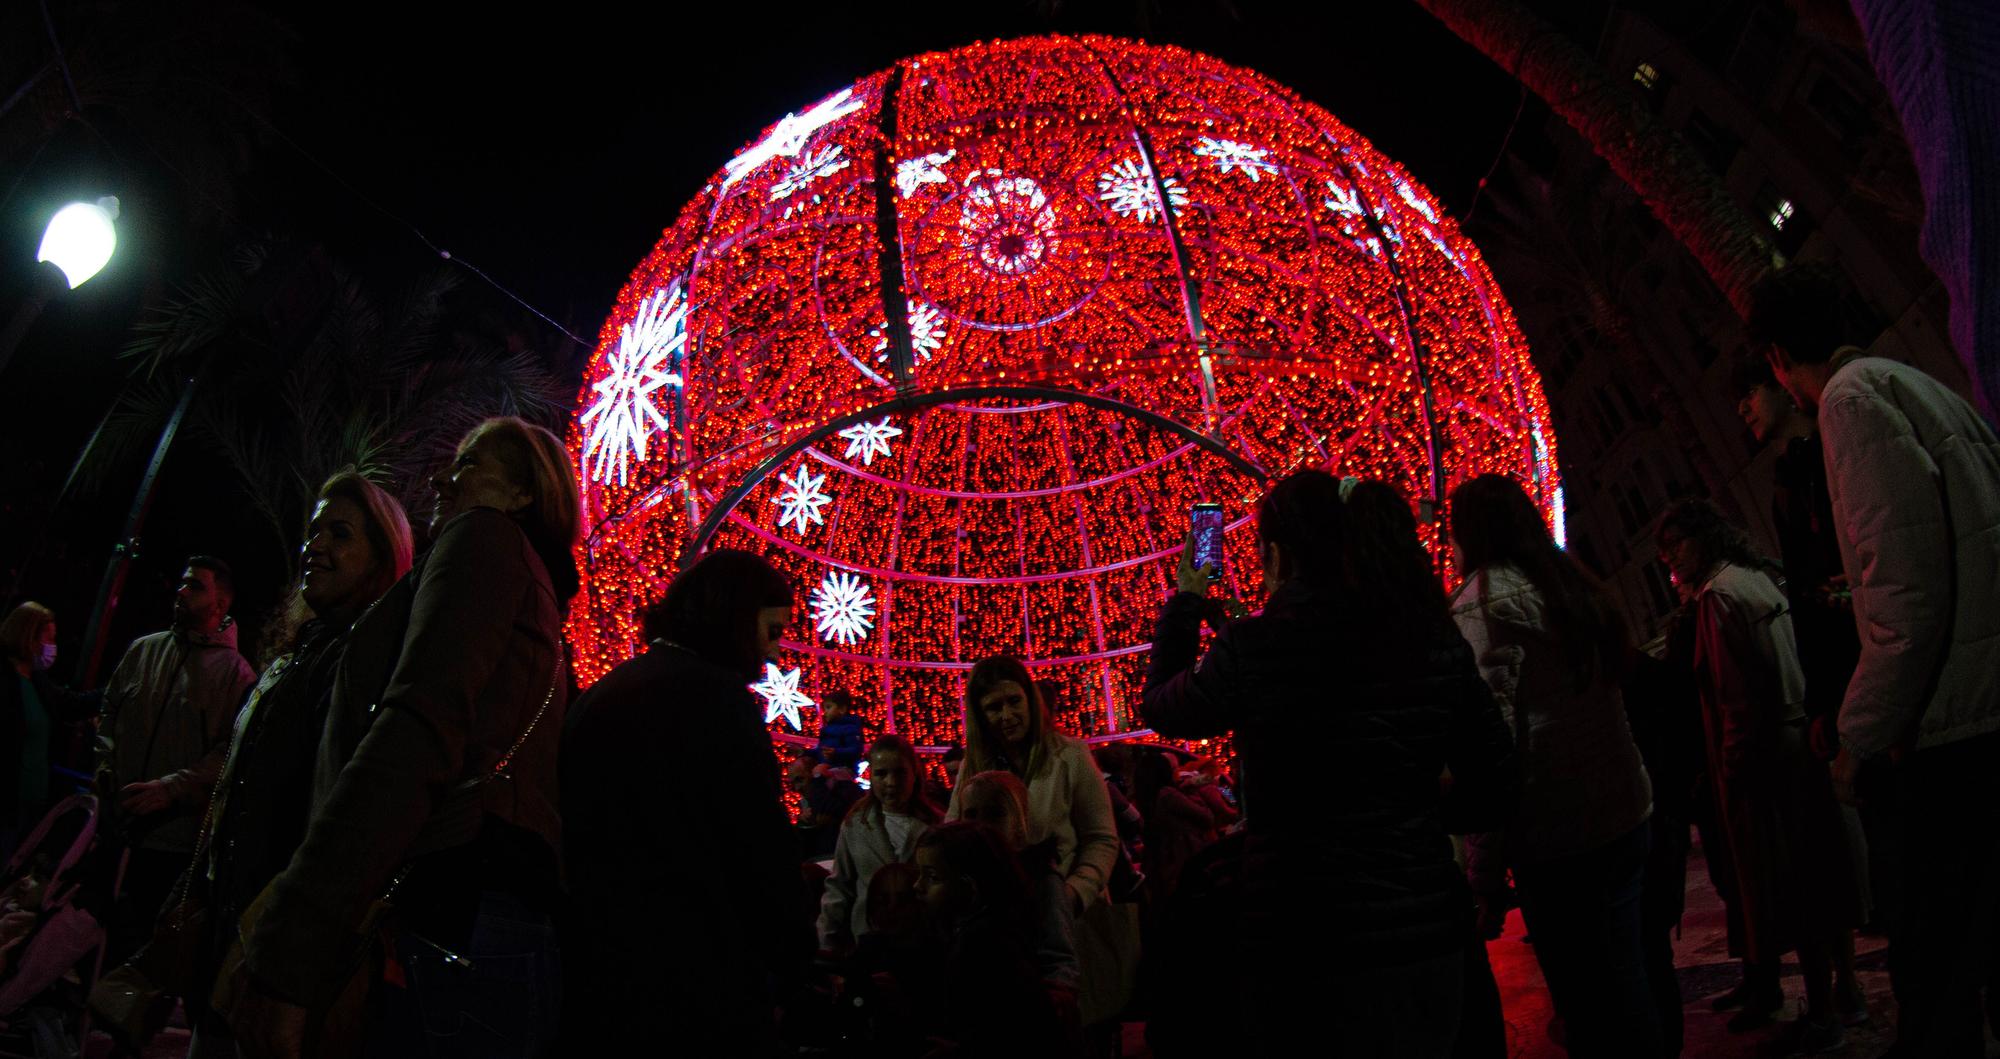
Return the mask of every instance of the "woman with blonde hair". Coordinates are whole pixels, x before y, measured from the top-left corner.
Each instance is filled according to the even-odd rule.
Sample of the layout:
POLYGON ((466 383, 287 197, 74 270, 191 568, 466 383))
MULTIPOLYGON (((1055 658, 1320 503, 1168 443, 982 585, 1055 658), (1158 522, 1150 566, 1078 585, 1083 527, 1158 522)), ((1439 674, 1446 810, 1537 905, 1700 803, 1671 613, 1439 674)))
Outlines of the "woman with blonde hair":
MULTIPOLYGON (((210 935, 200 940, 195 993, 186 998, 197 1036, 189 1055, 233 1054, 226 1022, 204 1006, 221 961, 241 941, 238 926, 242 913, 288 863, 304 837, 311 812, 313 774, 325 714, 351 629, 365 610, 388 591, 412 567, 412 532, 400 503, 386 491, 350 469, 333 475, 320 488, 302 546, 302 572, 291 608, 298 623, 278 646, 236 720, 229 751, 207 815, 207 834, 182 892, 206 907, 210 935)), ((162 927, 173 930, 182 913, 179 902, 162 910, 162 927)))
MULTIPOLYGON (((1053 839, 1055 858, 1070 891, 1073 911, 1081 913, 1100 900, 1118 851, 1118 837, 1104 781, 1085 742, 1065 735, 1053 725, 1045 699, 1024 663, 1010 656, 993 656, 976 663, 968 676, 965 697, 965 757, 959 772, 960 783, 984 771, 1009 771, 1027 787, 1029 845, 1053 839)), ((961 818, 963 793, 955 789, 946 818, 961 818)))
POLYGON ((516 417, 483 421, 461 440, 451 465, 435 476, 430 550, 355 624, 335 680, 314 776, 313 815, 302 845, 257 903, 246 937, 245 970, 230 1022, 252 1056, 294 1056, 313 1038, 320 1056, 356 1046, 339 1035, 359 1036, 377 1054, 417 1054, 426 1049, 427 1027, 455 1025, 457 1054, 526 1054, 553 1039, 557 1002, 553 911, 558 893, 557 753, 568 684, 561 637, 564 614, 579 582, 571 551, 577 534, 578 502, 573 472, 561 439, 516 417), (355 945, 385 935, 401 987, 376 990, 363 1023, 349 999, 364 996, 356 969, 382 968, 355 945))

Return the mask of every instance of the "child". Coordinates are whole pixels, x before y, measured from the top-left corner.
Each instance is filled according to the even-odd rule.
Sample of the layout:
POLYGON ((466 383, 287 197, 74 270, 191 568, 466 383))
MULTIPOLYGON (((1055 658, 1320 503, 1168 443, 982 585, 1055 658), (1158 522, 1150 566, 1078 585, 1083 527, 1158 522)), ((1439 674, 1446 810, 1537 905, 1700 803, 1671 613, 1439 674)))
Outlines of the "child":
POLYGON ((1031 888, 1033 949, 1039 971, 1046 985, 1066 992, 1071 1002, 1081 980, 1074 938, 1073 904, 1067 885, 1055 862, 1053 840, 1029 847, 1027 796, 1025 785, 1010 772, 992 770, 968 778, 960 795, 961 819, 991 826, 1014 856, 1031 888))
POLYGON ((849 693, 837 690, 828 692, 822 698, 822 720, 817 750, 820 757, 828 766, 853 772, 861 757, 865 741, 863 717, 856 711, 853 698, 849 693))
POLYGON ((1034 917, 1032 897, 1018 862, 991 827, 963 820, 933 827, 917 845, 917 891, 937 947, 938 971, 932 984, 943 991, 929 1011, 935 1030, 958 1045, 963 1056, 1057 1056, 1071 1051, 1051 997, 1041 987, 1040 976, 1024 938, 1034 917))
POLYGON ((911 860, 920 837, 931 826, 941 822, 941 812, 923 796, 920 770, 915 749, 903 738, 887 734, 876 741, 868 755, 872 790, 853 805, 841 823, 834 853, 834 873, 827 881, 817 924, 822 949, 844 955, 869 928, 870 880, 883 866, 911 860))

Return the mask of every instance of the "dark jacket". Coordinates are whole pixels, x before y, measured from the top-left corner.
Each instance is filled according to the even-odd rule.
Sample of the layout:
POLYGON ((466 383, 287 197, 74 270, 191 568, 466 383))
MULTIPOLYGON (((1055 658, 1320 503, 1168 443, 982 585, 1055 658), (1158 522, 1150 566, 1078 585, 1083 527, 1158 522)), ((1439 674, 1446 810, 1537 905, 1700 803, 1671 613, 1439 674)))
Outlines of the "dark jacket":
POLYGON ((826 719, 822 722, 816 750, 827 764, 854 770, 865 750, 864 720, 858 713, 849 713, 837 718, 826 719))
MULTIPOLYGON (((272 900, 248 942, 246 956, 257 980, 281 996, 312 1006, 328 1001, 351 972, 356 930, 401 866, 470 848, 499 825, 547 864, 520 863, 479 882, 497 889, 541 890, 550 887, 561 839, 556 800, 557 750, 566 697, 560 610, 547 570, 520 526, 499 511, 480 508, 459 515, 442 528, 432 548, 353 628, 338 672, 314 776, 314 815, 302 846, 273 885, 272 900), (526 734, 506 776, 492 780, 498 761, 526 734)), ((415 886, 408 882, 398 893, 399 908, 415 886)))
POLYGON ((1142 709, 1146 724, 1168 738, 1205 738, 1235 731, 1249 839, 1244 854, 1254 891, 1242 895, 1248 944, 1292 951, 1335 946, 1343 966, 1405 964, 1447 954, 1464 946, 1472 904, 1446 834, 1489 828, 1509 818, 1520 791, 1513 743, 1464 639, 1445 614, 1415 631, 1391 629, 1376 615, 1297 581, 1275 591, 1264 614, 1223 628, 1196 666, 1202 599, 1185 593, 1170 599, 1158 623, 1142 709), (1453 779, 1447 796, 1440 780, 1447 767, 1453 779))
POLYGON ((1860 653, 1860 643, 1851 607, 1831 598, 1830 583, 1844 574, 1827 485, 1822 449, 1817 437, 1791 439, 1775 464, 1772 510, 1801 663, 1806 677, 1806 709, 1809 717, 1837 714, 1860 653))
POLYGON ((311 814, 314 764, 333 689, 335 674, 344 652, 348 626, 313 622, 302 629, 297 647, 267 668, 239 714, 215 804, 210 808, 211 834, 201 876, 193 882, 207 891, 210 926, 218 931, 212 956, 219 957, 234 940, 242 912, 288 864, 304 837, 311 814))
POLYGON ((783 801, 776 756, 745 678, 679 647, 660 644, 611 671, 579 698, 563 739, 562 765, 567 827, 565 856, 571 898, 561 940, 565 975, 564 1054, 590 1054, 595 1047, 621 1052, 634 1040, 671 1041, 696 1051, 726 1045, 730 1054, 757 1055, 776 1046, 771 979, 798 979, 811 957, 815 941, 807 923, 788 914, 803 902, 800 864, 783 801))
MULTIPOLYGON (((44 807, 20 805, 21 773, 26 721, 24 716, 19 677, 13 671, 0 672, 0 826, 9 826, 17 822, 32 825, 35 821, 24 817, 44 807)), ((100 710, 101 693, 77 693, 61 686, 37 668, 28 678, 48 717, 47 760, 52 765, 62 764, 65 751, 70 744, 68 725, 88 720, 100 710)))

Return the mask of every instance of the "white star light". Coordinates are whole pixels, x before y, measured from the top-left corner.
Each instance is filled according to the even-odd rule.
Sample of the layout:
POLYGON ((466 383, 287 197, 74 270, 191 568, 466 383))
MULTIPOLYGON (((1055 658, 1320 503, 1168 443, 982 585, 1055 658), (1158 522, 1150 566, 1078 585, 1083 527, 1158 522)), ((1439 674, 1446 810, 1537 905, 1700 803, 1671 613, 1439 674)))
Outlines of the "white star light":
POLYGON ((607 374, 592 386, 598 398, 579 420, 588 431, 583 461, 591 466, 591 481, 604 482, 614 470, 619 486, 627 483, 629 462, 646 462, 649 435, 669 429, 669 422, 654 403, 654 394, 664 386, 682 386, 683 378, 677 371, 685 347, 687 306, 678 283, 641 301, 633 320, 621 327, 619 345, 606 356, 607 374))
POLYGON ((726 189, 776 156, 797 157, 812 134, 828 124, 865 107, 867 101, 854 97, 852 87, 843 89, 801 114, 786 114, 773 128, 765 139, 726 163, 726 177, 721 187, 726 189))
MULTIPOLYGON (((1160 210, 1159 198, 1151 171, 1136 158, 1127 158, 1109 171, 1100 175, 1098 182, 1100 197, 1114 212, 1127 217, 1136 216, 1142 222, 1151 220, 1160 210)), ((1188 193, 1169 175, 1160 181, 1166 192, 1168 202, 1177 217, 1188 201, 1188 193)))
MULTIPOLYGON (((911 302, 908 316, 912 351, 916 363, 926 363, 941 346, 946 337, 941 311, 924 302, 911 302)), ((887 363, 890 340, 885 322, 881 326, 871 329, 869 334, 877 338, 875 360, 879 363, 887 363)))
POLYGON ((866 637, 873 624, 875 609, 871 589, 858 575, 843 571, 835 571, 827 576, 811 596, 811 607, 819 634, 826 640, 848 647, 866 637))
POLYGON ((765 724, 782 717, 794 731, 802 728, 800 709, 816 705, 814 701, 798 690, 801 674, 799 668, 781 672, 777 666, 766 662, 764 680, 750 685, 750 689, 765 700, 765 724))
MULTIPOLYGON (((837 172, 848 167, 851 161, 844 157, 844 149, 837 144, 805 152, 804 157, 789 168, 785 176, 772 186, 770 199, 774 202, 789 197, 817 178, 837 172)), ((787 217, 792 212, 788 206, 787 217)))
POLYGON ((901 429, 890 426, 887 417, 880 421, 873 423, 864 422, 840 431, 838 436, 849 441, 844 457, 851 459, 859 455, 865 466, 872 466, 872 460, 877 454, 887 459, 890 455, 889 439, 902 435, 901 429))
POLYGON ((778 480, 786 487, 776 498, 781 510, 778 524, 781 529, 789 523, 795 523, 798 533, 805 533, 807 520, 822 524, 825 518, 819 509, 832 501, 832 497, 820 490, 826 479, 826 475, 812 476, 803 464, 797 468, 794 478, 789 479, 780 473, 778 480))
POLYGON ((1269 150, 1230 140, 1207 137, 1201 137, 1193 149, 1194 154, 1212 159, 1220 172, 1226 174, 1233 169, 1240 170, 1249 176, 1253 183, 1259 181, 1261 172, 1277 173, 1277 165, 1265 160, 1269 150))
POLYGON ((901 161, 897 164, 896 183, 902 197, 909 198, 921 185, 947 183, 948 179, 940 167, 954 158, 956 153, 953 149, 938 153, 932 153, 901 161))

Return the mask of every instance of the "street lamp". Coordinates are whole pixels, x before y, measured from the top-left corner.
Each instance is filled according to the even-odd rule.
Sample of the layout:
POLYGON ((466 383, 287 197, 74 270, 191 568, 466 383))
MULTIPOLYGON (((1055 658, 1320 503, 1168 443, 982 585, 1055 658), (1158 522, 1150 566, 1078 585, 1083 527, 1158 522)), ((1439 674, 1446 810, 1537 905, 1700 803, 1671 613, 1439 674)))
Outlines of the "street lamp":
POLYGON ((54 267, 38 267, 28 293, 0 336, 0 372, 4 370, 23 338, 52 298, 65 289, 73 289, 95 276, 111 258, 117 244, 115 221, 120 207, 117 198, 108 196, 92 202, 74 202, 57 211, 47 227, 37 257, 38 263, 54 267))
POLYGON ((104 197, 93 203, 77 202, 64 207, 50 221, 40 245, 37 261, 55 264, 63 273, 71 290, 97 274, 111 258, 117 243, 115 224, 120 204, 115 197, 104 197))

